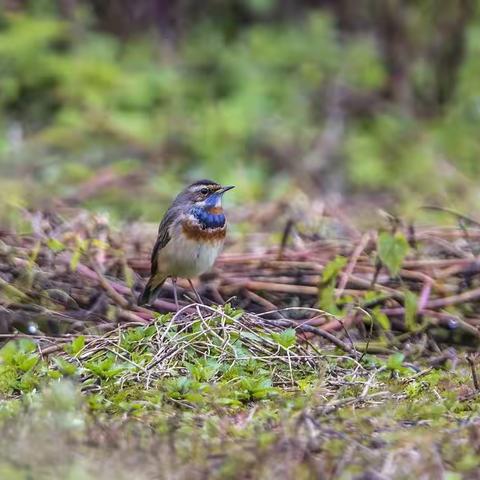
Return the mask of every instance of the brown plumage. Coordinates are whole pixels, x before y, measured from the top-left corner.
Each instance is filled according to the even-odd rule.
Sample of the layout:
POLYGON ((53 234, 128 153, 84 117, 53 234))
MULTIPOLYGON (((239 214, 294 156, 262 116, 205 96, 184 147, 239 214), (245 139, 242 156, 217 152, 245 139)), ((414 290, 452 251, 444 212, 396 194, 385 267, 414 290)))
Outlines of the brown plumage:
POLYGON ((189 221, 185 221, 182 225, 182 230, 188 239, 205 242, 212 243, 219 242, 224 240, 226 236, 226 224, 224 227, 213 229, 204 229, 200 227, 194 223, 189 221))

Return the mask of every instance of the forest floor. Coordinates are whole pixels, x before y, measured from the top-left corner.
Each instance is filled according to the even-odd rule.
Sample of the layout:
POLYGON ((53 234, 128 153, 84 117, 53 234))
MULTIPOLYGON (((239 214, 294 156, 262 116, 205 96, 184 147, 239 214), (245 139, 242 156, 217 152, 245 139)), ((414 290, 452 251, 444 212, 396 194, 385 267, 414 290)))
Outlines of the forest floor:
POLYGON ((480 228, 473 219, 458 218, 458 225, 417 227, 392 219, 383 231, 360 231, 324 218, 320 227, 289 221, 281 232, 252 235, 250 239, 235 237, 211 274, 198 285, 205 304, 194 303, 184 282, 180 312, 175 312, 169 285, 152 308, 138 308, 135 299, 148 272, 148 252, 155 233, 148 225, 128 225, 115 230, 101 217, 79 211, 27 215, 30 232, 0 231, 0 337, 0 478, 7 480, 61 479, 229 479, 475 479, 480 477, 480 391, 476 370, 479 339, 480 261, 480 228))

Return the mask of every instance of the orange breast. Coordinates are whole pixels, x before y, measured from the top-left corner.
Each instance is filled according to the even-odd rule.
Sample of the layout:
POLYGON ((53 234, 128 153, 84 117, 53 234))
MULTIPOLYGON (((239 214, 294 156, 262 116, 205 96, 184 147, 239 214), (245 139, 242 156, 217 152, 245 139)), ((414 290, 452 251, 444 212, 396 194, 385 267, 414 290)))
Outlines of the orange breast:
POLYGON ((209 242, 216 243, 220 241, 223 241, 226 235, 226 225, 220 228, 212 229, 203 229, 199 226, 188 221, 187 221, 182 224, 182 230, 186 237, 189 239, 201 242, 209 242))
POLYGON ((223 213, 223 209, 220 205, 219 207, 215 206, 216 207, 212 207, 208 209, 207 208, 207 212, 214 215, 222 214, 223 213))

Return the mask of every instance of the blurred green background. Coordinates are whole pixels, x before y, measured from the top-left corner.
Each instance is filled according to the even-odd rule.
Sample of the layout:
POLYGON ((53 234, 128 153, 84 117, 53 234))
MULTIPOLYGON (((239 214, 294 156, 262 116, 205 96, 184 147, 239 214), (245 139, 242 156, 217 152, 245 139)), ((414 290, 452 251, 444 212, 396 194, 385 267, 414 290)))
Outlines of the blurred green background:
POLYGON ((480 43, 479 0, 436 1, 382 0, 129 0, 0 0, 0 187, 2 191, 1 217, 8 220, 11 208, 52 205, 56 201, 110 211, 115 218, 157 220, 165 204, 187 181, 204 176, 239 185, 232 198, 236 204, 288 197, 301 190, 314 197, 341 199, 345 203, 362 201, 398 205, 407 211, 423 203, 435 203, 472 211, 480 202, 480 43))

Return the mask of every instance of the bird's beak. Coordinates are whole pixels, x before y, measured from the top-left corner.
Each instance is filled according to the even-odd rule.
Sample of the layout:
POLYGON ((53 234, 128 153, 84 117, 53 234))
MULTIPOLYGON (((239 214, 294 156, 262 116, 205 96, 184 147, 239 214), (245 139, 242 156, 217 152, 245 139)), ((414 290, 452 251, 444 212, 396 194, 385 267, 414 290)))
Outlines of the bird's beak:
POLYGON ((236 187, 233 185, 229 185, 231 186, 225 186, 218 190, 217 191, 216 193, 218 193, 222 194, 236 187))

